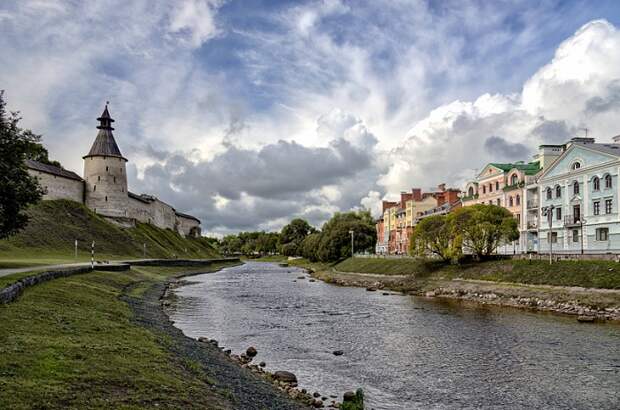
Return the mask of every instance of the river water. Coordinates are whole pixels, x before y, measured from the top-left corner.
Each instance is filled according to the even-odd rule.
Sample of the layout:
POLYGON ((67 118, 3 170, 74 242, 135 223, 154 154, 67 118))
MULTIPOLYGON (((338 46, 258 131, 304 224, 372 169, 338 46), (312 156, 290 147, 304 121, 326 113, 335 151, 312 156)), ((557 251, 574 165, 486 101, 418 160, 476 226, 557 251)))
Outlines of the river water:
POLYGON ((174 290, 179 298, 171 314, 175 324, 189 336, 214 338, 237 354, 254 345, 259 352, 254 362, 266 361, 268 371, 287 370, 296 373, 301 388, 341 398, 343 392, 363 387, 368 409, 620 409, 620 326, 607 324, 580 324, 573 318, 506 308, 497 308, 409 296, 385 295, 360 288, 348 288, 296 279, 305 272, 296 268, 284 268, 274 264, 252 262, 243 265, 189 278, 189 283, 174 290), (344 350, 343 356, 333 356, 335 350, 344 350))

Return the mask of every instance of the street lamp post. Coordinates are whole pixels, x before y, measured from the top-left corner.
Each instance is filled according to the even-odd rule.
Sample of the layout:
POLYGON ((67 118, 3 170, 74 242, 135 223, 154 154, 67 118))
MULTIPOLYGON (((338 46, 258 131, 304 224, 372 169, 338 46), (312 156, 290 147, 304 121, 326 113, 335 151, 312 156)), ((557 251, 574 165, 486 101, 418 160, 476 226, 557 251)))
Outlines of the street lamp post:
POLYGON ((351 236, 351 257, 355 256, 354 255, 354 232, 355 231, 351 230, 349 232, 351 236))

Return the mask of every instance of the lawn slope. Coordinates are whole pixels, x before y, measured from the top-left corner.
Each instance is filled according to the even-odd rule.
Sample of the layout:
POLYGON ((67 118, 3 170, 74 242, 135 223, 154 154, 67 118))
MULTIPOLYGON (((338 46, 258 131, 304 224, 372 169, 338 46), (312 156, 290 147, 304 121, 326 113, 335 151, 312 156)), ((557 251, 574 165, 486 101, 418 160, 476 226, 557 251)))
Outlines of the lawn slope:
POLYGON ((79 203, 67 200, 43 201, 29 209, 30 222, 24 230, 7 240, 0 241, 0 268, 18 267, 23 261, 45 263, 67 262, 74 259, 74 241, 78 240, 78 260, 87 260, 90 256, 90 244, 95 241, 96 259, 123 258, 143 258, 143 244, 146 244, 146 258, 209 258, 218 256, 217 252, 205 238, 185 238, 171 230, 158 228, 148 224, 139 224, 134 228, 121 228, 107 221, 79 203))

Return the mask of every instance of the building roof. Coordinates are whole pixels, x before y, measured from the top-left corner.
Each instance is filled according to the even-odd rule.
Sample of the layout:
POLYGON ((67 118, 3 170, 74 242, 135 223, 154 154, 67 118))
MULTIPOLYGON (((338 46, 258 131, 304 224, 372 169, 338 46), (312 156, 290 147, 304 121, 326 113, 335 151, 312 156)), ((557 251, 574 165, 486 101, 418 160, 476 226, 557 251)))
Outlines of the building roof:
POLYGON ((199 219, 191 215, 178 212, 175 212, 177 216, 179 216, 185 218, 192 219, 196 221, 200 224, 202 222, 199 219))
POLYGON ((620 144, 595 143, 572 142, 572 144, 577 146, 581 146, 595 150, 603 153, 610 154, 616 156, 620 156, 620 144))
POLYGON ((75 173, 56 166, 42 163, 34 160, 26 159, 25 162, 26 166, 30 169, 49 174, 79 181, 84 181, 81 177, 75 173))
POLYGON ((88 154, 84 158, 95 156, 107 156, 118 157, 126 160, 122 155, 120 150, 115 140, 112 131, 115 129, 111 126, 114 121, 109 114, 107 103, 101 116, 97 119, 101 123, 97 127, 99 131, 95 140, 88 154))
POLYGON ((508 172, 512 169, 518 169, 522 171, 527 175, 534 175, 540 171, 540 164, 539 160, 534 162, 526 163, 521 162, 511 163, 489 163, 491 165, 504 171, 504 172, 508 172))

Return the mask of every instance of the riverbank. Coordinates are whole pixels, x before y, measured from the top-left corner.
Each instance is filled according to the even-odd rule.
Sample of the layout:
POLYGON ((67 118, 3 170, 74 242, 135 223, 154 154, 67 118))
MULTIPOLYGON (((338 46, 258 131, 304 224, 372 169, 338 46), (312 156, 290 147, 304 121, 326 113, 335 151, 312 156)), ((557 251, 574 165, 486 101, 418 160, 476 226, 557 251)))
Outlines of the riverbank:
POLYGON ((541 262, 530 264, 526 261, 494 261, 490 263, 462 266, 430 264, 410 259, 401 260, 353 258, 333 266, 325 264, 313 264, 303 260, 291 261, 296 265, 309 269, 315 278, 341 286, 356 286, 378 291, 389 290, 422 296, 463 300, 477 303, 553 312, 579 316, 586 320, 607 320, 620 321, 620 291, 617 287, 620 280, 620 266, 614 262, 599 261, 561 262, 550 266, 541 262), (575 282, 611 286, 611 289, 575 286, 575 282), (511 281, 514 277, 522 282, 511 281))
POLYGON ((191 268, 134 267, 128 272, 121 273, 96 271, 58 279, 29 288, 16 302, 0 306, 0 408, 141 408, 148 407, 171 408, 244 409, 298 409, 304 407, 247 369, 242 368, 218 348, 187 337, 170 322, 163 311, 160 300, 167 283, 181 274, 210 272, 231 264, 222 263, 207 267, 191 268))

